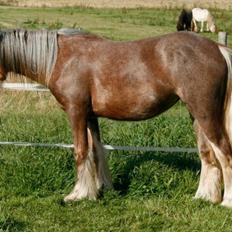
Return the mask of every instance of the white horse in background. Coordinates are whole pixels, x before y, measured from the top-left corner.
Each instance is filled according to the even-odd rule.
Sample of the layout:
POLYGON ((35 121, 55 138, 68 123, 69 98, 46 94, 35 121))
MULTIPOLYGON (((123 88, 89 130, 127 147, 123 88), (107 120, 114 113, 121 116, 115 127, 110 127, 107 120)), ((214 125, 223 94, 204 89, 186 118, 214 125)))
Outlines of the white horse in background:
POLYGON ((197 22, 201 22, 201 27, 200 32, 203 32, 204 30, 204 22, 206 22, 206 31, 210 31, 214 33, 216 31, 216 27, 214 21, 214 19, 210 12, 206 9, 197 8, 193 8, 192 10, 192 14, 193 30, 196 32, 198 32, 197 22))

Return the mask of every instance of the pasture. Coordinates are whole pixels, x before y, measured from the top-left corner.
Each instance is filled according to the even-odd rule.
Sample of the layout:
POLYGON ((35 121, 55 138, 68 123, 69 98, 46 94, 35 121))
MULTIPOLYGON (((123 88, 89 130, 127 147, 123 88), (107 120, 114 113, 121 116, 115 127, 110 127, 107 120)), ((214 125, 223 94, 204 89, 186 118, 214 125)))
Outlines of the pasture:
MULTIPOLYGON (((27 147, 0 146, 0 231, 218 231, 231 231, 232 221, 230 216, 231 210, 199 200, 193 200, 199 178, 200 163, 197 154, 145 152, 131 152, 119 151, 109 152, 107 157, 112 175, 114 190, 108 191, 97 201, 89 201, 85 200, 67 204, 63 204, 62 199, 72 188, 75 177, 74 159, 71 150, 61 149, 27 147)), ((180 9, 99 9, 74 7, 70 8, 28 8, 0 7, 0 28, 48 28, 52 29, 61 27, 84 28, 89 31, 116 40, 126 40, 143 38, 171 32, 176 30, 176 22, 180 9)), ((54 143, 59 142, 68 143, 72 142, 70 130, 66 116, 59 108, 52 96, 48 93, 34 93, 12 92, 0 89, 0 101, 1 105, 0 120, 0 141, 20 141, 54 143)), ((159 117, 142 122, 116 122, 104 119, 100 120, 102 138, 105 144, 141 146, 167 146, 192 147, 196 146, 194 135, 188 114, 182 103, 178 103, 175 107, 159 117)), ((220 30, 231 32, 232 12, 213 9, 212 13, 220 30)), ((217 41, 217 35, 203 32, 205 36, 217 41)), ((229 45, 232 44, 229 36, 229 45)))

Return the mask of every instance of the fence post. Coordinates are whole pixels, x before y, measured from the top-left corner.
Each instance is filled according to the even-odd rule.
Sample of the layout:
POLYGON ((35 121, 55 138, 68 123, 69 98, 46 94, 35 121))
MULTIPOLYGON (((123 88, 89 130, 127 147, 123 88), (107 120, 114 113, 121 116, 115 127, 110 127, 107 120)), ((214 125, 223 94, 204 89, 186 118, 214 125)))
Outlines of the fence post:
POLYGON ((224 45, 227 45, 227 32, 219 32, 218 35, 218 42, 224 45))

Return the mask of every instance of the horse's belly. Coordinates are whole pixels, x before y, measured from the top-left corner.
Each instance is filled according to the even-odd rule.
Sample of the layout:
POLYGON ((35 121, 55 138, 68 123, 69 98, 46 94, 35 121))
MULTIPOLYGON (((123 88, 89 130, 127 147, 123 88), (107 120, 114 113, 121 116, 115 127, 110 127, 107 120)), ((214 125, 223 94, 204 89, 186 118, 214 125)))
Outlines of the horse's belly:
POLYGON ((134 95, 130 96, 126 96, 122 95, 114 96, 107 98, 95 101, 93 105, 93 109, 94 113, 98 116, 105 117, 118 120, 142 120, 150 118, 164 111, 171 106, 177 101, 178 97, 175 96, 164 98, 155 94, 134 95))
POLYGON ((147 102, 136 102, 132 101, 132 102, 122 100, 122 102, 106 102, 96 105, 98 106, 94 108, 94 113, 98 116, 105 117, 118 120, 140 120, 145 119, 151 117, 155 115, 155 102, 154 104, 147 102))

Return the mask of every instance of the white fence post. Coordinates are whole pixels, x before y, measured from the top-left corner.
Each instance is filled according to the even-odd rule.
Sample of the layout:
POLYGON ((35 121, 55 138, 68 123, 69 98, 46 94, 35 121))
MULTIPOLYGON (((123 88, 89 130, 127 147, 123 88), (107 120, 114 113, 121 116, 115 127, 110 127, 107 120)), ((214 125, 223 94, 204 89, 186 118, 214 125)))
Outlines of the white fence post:
POLYGON ((227 44, 227 32, 219 32, 218 35, 218 42, 226 46, 227 44))

